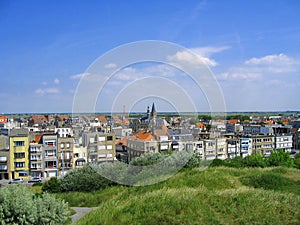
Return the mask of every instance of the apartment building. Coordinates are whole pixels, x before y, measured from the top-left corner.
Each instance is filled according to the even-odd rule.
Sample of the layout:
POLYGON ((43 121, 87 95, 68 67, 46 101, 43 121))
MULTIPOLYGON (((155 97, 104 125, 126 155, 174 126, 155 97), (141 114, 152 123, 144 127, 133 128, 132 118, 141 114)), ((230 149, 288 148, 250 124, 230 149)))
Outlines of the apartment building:
POLYGON ((130 161, 134 158, 146 153, 154 153, 159 152, 159 143, 156 139, 152 132, 144 130, 140 131, 134 135, 129 137, 127 141, 128 161, 130 161))
POLYGON ((73 168, 73 164, 74 154, 73 150, 74 146, 74 139, 71 137, 58 137, 58 143, 57 147, 58 153, 58 167, 59 175, 65 175, 69 170, 73 168))
POLYGON ((9 146, 9 137, 4 135, 0 135, 0 180, 5 179, 9 179, 9 172, 10 174, 9 167, 9 161, 10 157, 9 146))
POLYGON ((246 137, 239 139, 240 143, 240 155, 243 157, 245 157, 252 154, 252 138, 246 137))
POLYGON ((252 136, 252 145, 253 151, 257 152, 263 155, 264 156, 269 156, 274 149, 274 135, 255 135, 257 136, 252 136))
POLYGON ((29 146, 29 136, 28 129, 22 129, 24 128, 20 129, 12 129, 10 132, 9 140, 10 152, 9 159, 10 157, 9 166, 9 179, 20 178, 18 177, 27 178, 29 175, 29 150, 28 152, 29 146))
POLYGON ((289 134, 276 134, 274 138, 274 149, 277 150, 281 149, 287 152, 291 152, 293 145, 293 135, 289 134))
POLYGON ((44 177, 53 177, 58 176, 58 151, 57 147, 58 143, 58 139, 56 134, 44 134, 42 138, 43 149, 44 153, 43 158, 44 156, 44 177))
POLYGON ((94 132, 92 133, 84 133, 83 136, 83 146, 87 146, 88 162, 91 163, 97 163, 106 162, 110 161, 111 162, 115 160, 116 154, 116 141, 115 134, 109 133, 104 133, 94 132))
POLYGON ((227 150, 226 149, 227 157, 228 158, 234 158, 238 156, 241 156, 240 145, 240 140, 236 138, 231 138, 226 140, 226 144, 227 150))
POLYGON ((35 140, 29 144, 29 151, 30 159, 29 157, 30 165, 30 176, 33 177, 43 177, 44 173, 44 167, 43 146, 39 141, 39 140, 41 137, 41 135, 37 135, 35 140))

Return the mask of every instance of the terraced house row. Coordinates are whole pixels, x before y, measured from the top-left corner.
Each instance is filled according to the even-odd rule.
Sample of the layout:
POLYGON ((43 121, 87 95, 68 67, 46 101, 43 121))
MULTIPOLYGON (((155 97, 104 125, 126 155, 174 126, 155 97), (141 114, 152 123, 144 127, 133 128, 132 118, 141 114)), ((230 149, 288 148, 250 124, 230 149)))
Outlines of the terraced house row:
POLYGON ((83 166, 86 162, 113 161, 115 158, 115 136, 112 134, 107 134, 95 132, 83 135, 85 137, 89 135, 90 139, 82 144, 82 137, 79 144, 78 138, 75 138, 70 135, 62 135, 63 132, 29 132, 29 128, 22 128, 20 129, 13 129, 9 130, 9 135, 0 135, 0 179, 7 179, 37 177, 41 177, 45 178, 50 177, 55 177, 63 175, 71 169, 83 166))

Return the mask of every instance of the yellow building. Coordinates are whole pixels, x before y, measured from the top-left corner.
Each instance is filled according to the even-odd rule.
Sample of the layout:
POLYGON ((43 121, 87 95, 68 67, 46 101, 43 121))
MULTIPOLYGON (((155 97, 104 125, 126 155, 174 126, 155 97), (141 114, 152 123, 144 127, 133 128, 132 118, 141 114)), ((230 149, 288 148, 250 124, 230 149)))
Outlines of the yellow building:
POLYGON ((29 176, 29 141, 28 130, 26 129, 12 129, 9 136, 10 136, 10 153, 9 158, 10 156, 9 171, 9 179, 20 178, 18 177, 24 178, 28 178, 29 176))

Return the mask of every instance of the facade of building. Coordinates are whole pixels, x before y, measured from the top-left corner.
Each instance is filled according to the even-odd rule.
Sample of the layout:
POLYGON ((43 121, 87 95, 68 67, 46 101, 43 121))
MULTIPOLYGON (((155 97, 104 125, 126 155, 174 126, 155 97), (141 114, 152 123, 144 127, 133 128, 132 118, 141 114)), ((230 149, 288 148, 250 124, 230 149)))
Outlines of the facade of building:
POLYGON ((44 134, 42 138, 43 147, 43 151, 44 155, 43 154, 44 162, 44 176, 42 177, 53 177, 58 176, 58 152, 57 147, 58 143, 57 136, 56 134, 44 134))
POLYGON ((28 129, 12 129, 9 138, 10 142, 9 147, 10 145, 10 152, 9 159, 10 157, 9 168, 9 179, 20 178, 27 178, 29 175, 29 142, 28 129))
POLYGON ((263 155, 264 156, 269 156, 274 149, 274 136, 272 135, 255 135, 257 136, 252 136, 252 145, 253 151, 254 151, 263 155))
POLYGON ((74 153, 73 148, 74 150, 74 139, 71 137, 59 137, 58 140, 58 167, 59 175, 65 175, 69 170, 73 168, 74 153))
POLYGON ((4 135, 0 135, 0 180, 5 179, 9 179, 9 172, 10 174, 9 167, 10 154, 9 147, 9 137, 4 135))
POLYGON ((44 171, 44 167, 43 146, 41 143, 37 143, 33 142, 29 144, 30 164, 30 176, 33 177, 43 177, 44 171))
POLYGON ((240 143, 240 155, 243 157, 245 157, 252 154, 252 140, 253 139, 246 137, 239 139, 240 143))
POLYGON ((110 133, 104 133, 94 132, 92 133, 84 133, 83 136, 83 146, 88 148, 87 149, 87 154, 88 162, 91 163, 112 162, 115 160, 116 154, 116 139, 114 134, 110 133))
POLYGON ((291 152, 293 145, 293 135, 289 134, 284 134, 278 135, 280 134, 276 135, 275 134, 274 141, 275 141, 274 145, 274 149, 277 150, 281 149, 287 152, 291 152))

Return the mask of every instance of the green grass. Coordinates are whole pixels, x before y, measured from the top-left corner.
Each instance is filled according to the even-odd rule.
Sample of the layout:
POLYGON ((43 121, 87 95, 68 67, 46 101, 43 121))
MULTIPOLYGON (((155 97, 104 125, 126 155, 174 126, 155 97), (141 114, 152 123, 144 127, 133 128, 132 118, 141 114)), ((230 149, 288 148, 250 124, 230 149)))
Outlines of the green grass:
POLYGON ((212 168, 202 171, 195 169, 187 169, 183 170, 164 182, 153 185, 141 187, 136 187, 114 186, 101 191, 90 193, 70 193, 60 194, 56 196, 66 199, 71 206, 98 206, 98 209, 90 213, 76 223, 79 224, 191 224, 300 224, 300 171, 298 170, 278 167, 274 168, 247 168, 243 169, 227 168, 219 167, 221 168, 212 168))

